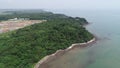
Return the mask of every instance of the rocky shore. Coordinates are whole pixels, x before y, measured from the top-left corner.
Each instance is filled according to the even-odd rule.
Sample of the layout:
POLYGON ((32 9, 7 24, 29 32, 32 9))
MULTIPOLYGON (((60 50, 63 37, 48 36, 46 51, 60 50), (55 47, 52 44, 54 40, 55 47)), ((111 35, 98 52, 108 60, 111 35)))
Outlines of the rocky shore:
POLYGON ((96 40, 96 38, 91 39, 90 41, 83 43, 76 43, 71 45, 71 46, 64 50, 58 50, 53 54, 47 56, 40 60, 34 67, 35 68, 43 68, 43 67, 46 68, 47 68, 47 66, 45 67, 45 65, 44 64, 53 60, 58 57, 64 55, 67 51, 71 51, 70 50, 79 46, 80 47, 85 47, 89 45, 89 44, 93 44, 96 40))

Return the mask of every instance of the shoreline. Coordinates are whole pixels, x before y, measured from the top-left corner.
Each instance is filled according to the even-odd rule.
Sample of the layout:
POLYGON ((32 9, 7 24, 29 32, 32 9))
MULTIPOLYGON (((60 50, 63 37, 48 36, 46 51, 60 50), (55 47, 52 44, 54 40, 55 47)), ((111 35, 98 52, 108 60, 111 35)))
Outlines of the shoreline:
MULTIPOLYGON (((96 42, 97 39, 94 35, 94 38, 87 42, 83 43, 77 43, 73 44, 69 47, 63 50, 59 49, 61 50, 58 50, 54 53, 50 55, 48 55, 46 56, 37 63, 35 64, 34 68, 40 68, 41 66, 45 66, 46 63, 51 61, 58 57, 62 56, 63 55, 67 52, 77 47, 86 47, 90 44, 92 44, 96 42)), ((47 68, 46 66, 45 68, 47 68)))

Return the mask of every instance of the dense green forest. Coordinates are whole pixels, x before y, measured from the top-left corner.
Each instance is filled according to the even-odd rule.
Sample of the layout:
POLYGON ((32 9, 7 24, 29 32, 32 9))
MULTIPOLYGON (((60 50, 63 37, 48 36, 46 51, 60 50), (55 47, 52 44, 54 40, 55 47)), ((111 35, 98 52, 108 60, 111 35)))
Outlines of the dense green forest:
POLYGON ((74 43, 79 43, 86 42, 93 38, 93 35, 88 32, 83 26, 83 24, 87 24, 88 23, 84 18, 74 17, 76 18, 66 16, 66 15, 61 14, 45 13, 12 13, 14 14, 6 15, 1 15, 0 18, 1 20, 5 20, 10 19, 16 17, 27 17, 33 20, 40 20, 44 19, 48 21, 42 23, 36 24, 20 29, 10 32, 4 33, 0 35, 0 68, 33 68, 36 63, 41 59, 47 55, 49 55, 55 52, 60 49, 64 49, 70 46, 74 43))

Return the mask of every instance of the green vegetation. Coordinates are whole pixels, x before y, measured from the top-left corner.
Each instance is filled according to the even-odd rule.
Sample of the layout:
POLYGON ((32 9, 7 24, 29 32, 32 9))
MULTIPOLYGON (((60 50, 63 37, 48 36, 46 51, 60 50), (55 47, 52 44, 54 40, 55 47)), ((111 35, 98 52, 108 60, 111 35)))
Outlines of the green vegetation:
MULTIPOLYGON (((27 15, 30 16, 31 19, 43 19, 43 18, 47 20, 47 22, 43 22, 43 23, 36 24, 29 26, 26 27, 18 30, 6 33, 0 35, 0 68, 33 68, 34 65, 41 59, 47 55, 49 55, 55 52, 60 49, 64 49, 68 47, 72 44, 75 43, 86 42, 93 38, 92 34, 89 33, 83 26, 83 24, 87 23, 87 21, 85 19, 76 17, 77 18, 70 17, 60 14, 56 14, 50 13, 50 15, 47 15, 47 12, 44 16, 44 13, 39 13, 39 16, 38 13, 34 15, 33 13, 31 14, 27 14, 26 12, 26 15, 24 14, 19 15, 22 16, 27 16, 27 15)), ((18 15, 19 14, 14 14, 9 17, 9 15, 6 17, 5 15, 4 17, 5 19, 9 19, 7 17, 12 18, 18 15)), ((3 17, 1 16, 0 16, 1 19, 3 17)))
MULTIPOLYGON (((61 14, 54 14, 50 12, 46 12, 42 13, 44 12, 40 13, 25 13, 21 12, 23 13, 15 12, 11 12, 11 14, 7 15, 0 15, 0 20, 6 20, 18 17, 19 18, 30 18, 32 20, 41 20, 46 19, 44 20, 48 19, 59 18, 67 17, 65 15, 61 14)), ((10 13, 9 11, 8 13, 10 13)))
POLYGON ((0 15, 0 20, 5 20, 12 19, 17 17, 18 18, 29 18, 31 20, 49 20, 53 19, 51 20, 55 19, 59 19, 57 18, 62 19, 68 18, 66 19, 71 18, 72 20, 76 20, 77 22, 81 22, 81 24, 88 24, 88 22, 83 18, 76 17, 76 18, 65 16, 67 15, 61 14, 54 14, 50 12, 43 12, 37 13, 39 12, 35 13, 37 12, 30 12, 32 13, 28 12, 28 13, 24 11, 25 12, 21 11, 9 11, 5 12, 10 14, 6 15, 0 15))

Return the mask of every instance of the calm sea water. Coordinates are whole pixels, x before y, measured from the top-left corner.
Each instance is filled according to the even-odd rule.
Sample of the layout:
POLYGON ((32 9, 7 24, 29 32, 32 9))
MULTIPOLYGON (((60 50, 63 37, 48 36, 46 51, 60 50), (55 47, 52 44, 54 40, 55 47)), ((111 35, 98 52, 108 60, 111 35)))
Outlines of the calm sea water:
POLYGON ((91 24, 86 27, 89 31, 93 33, 98 37, 101 39, 96 42, 96 43, 91 46, 83 48, 77 48, 73 50, 70 51, 64 55, 59 58, 58 58, 50 63, 47 64, 49 68, 120 68, 120 12, 118 11, 107 11, 101 10, 93 11, 83 10, 85 11, 77 10, 66 10, 62 11, 58 10, 59 11, 55 10, 53 11, 57 13, 62 13, 66 14, 70 16, 77 16, 86 18, 91 24))

